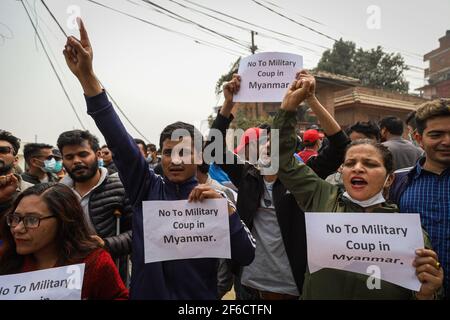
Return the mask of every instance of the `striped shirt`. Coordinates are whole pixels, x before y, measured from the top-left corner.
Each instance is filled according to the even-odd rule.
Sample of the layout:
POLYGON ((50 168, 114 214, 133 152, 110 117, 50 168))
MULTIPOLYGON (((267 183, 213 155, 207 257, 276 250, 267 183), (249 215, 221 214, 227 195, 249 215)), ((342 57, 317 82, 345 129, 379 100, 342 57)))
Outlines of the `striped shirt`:
POLYGON ((450 168, 448 168, 439 175, 429 172, 423 168, 419 161, 416 166, 410 177, 410 182, 401 196, 399 203, 400 212, 407 213, 420 213, 423 228, 427 231, 430 237, 433 249, 438 255, 439 260, 444 270, 444 287, 446 297, 450 297, 450 213, 450 168))

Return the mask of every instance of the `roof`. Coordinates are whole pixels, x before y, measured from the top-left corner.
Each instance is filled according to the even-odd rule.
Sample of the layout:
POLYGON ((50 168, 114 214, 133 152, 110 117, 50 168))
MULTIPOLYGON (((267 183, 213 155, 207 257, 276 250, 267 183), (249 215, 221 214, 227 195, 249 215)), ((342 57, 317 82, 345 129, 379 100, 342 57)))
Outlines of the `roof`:
POLYGON ((311 72, 316 78, 319 82, 321 79, 326 80, 330 80, 339 84, 345 84, 349 86, 356 86, 361 84, 361 82, 359 79, 342 75, 338 74, 330 73, 331 72, 321 71, 316 70, 311 72))

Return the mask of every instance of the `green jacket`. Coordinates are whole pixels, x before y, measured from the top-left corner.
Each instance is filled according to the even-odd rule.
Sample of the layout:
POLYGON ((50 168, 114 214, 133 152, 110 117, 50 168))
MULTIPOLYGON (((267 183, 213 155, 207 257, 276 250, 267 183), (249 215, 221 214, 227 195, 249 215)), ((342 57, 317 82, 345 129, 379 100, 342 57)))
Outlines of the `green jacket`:
MULTIPOLYGON (((280 130, 279 150, 280 156, 278 177, 285 186, 294 196, 300 207, 306 212, 365 212, 363 208, 342 197, 342 192, 338 186, 329 183, 321 179, 306 165, 297 161, 293 156, 295 152, 296 142, 295 126, 297 121, 295 112, 280 110, 275 117, 272 128, 280 130)), ((381 281, 381 289, 368 290, 366 282, 369 276, 361 274, 333 269, 323 269, 312 274, 306 271, 302 299, 414 299, 414 292, 388 282, 381 281)), ((381 213, 397 213, 398 209, 394 204, 383 203, 381 208, 376 211, 381 213)), ((426 247, 431 247, 428 237, 424 234, 426 247)))

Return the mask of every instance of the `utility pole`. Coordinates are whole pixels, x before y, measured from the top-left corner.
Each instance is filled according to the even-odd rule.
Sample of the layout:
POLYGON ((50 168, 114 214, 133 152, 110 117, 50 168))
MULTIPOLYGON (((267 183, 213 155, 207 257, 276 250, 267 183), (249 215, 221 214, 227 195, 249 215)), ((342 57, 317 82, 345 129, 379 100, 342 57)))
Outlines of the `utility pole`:
POLYGON ((253 55, 254 53, 255 55, 255 53, 258 48, 254 43, 254 36, 257 35, 257 32, 251 31, 251 38, 252 44, 250 48, 250 49, 253 55))
MULTIPOLYGON (((258 49, 254 42, 254 36, 257 35, 257 32, 251 31, 251 40, 252 44, 250 48, 252 54, 255 54, 256 50, 258 49)), ((257 120, 259 118, 259 114, 258 110, 259 104, 257 103, 255 103, 255 115, 257 120)))

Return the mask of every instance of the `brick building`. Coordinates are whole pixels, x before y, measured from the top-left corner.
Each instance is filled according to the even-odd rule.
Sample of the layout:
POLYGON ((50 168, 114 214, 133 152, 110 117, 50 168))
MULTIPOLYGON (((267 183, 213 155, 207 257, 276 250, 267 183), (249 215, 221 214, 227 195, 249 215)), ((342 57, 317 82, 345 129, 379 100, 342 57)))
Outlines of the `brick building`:
MULTIPOLYGON (((367 121, 371 120, 377 122, 384 117, 393 115, 405 120, 409 112, 416 109, 422 103, 427 100, 413 95, 396 93, 382 90, 361 87, 359 79, 329 73, 320 71, 314 73, 317 82, 316 93, 319 100, 324 106, 335 118, 342 127, 345 128, 358 121, 367 121)), ((239 109, 242 110, 247 118, 257 118, 271 116, 275 115, 280 105, 279 103, 238 103, 235 107, 234 113, 239 109)), ((317 123, 314 114, 304 108, 300 108, 298 115, 298 130, 305 130, 309 125, 317 123)))
POLYGON ((427 85, 418 89, 423 97, 428 99, 441 98, 450 98, 450 30, 448 30, 445 36, 439 39, 440 47, 424 55, 424 61, 429 61, 429 67, 425 69, 425 78, 429 80, 427 85))

